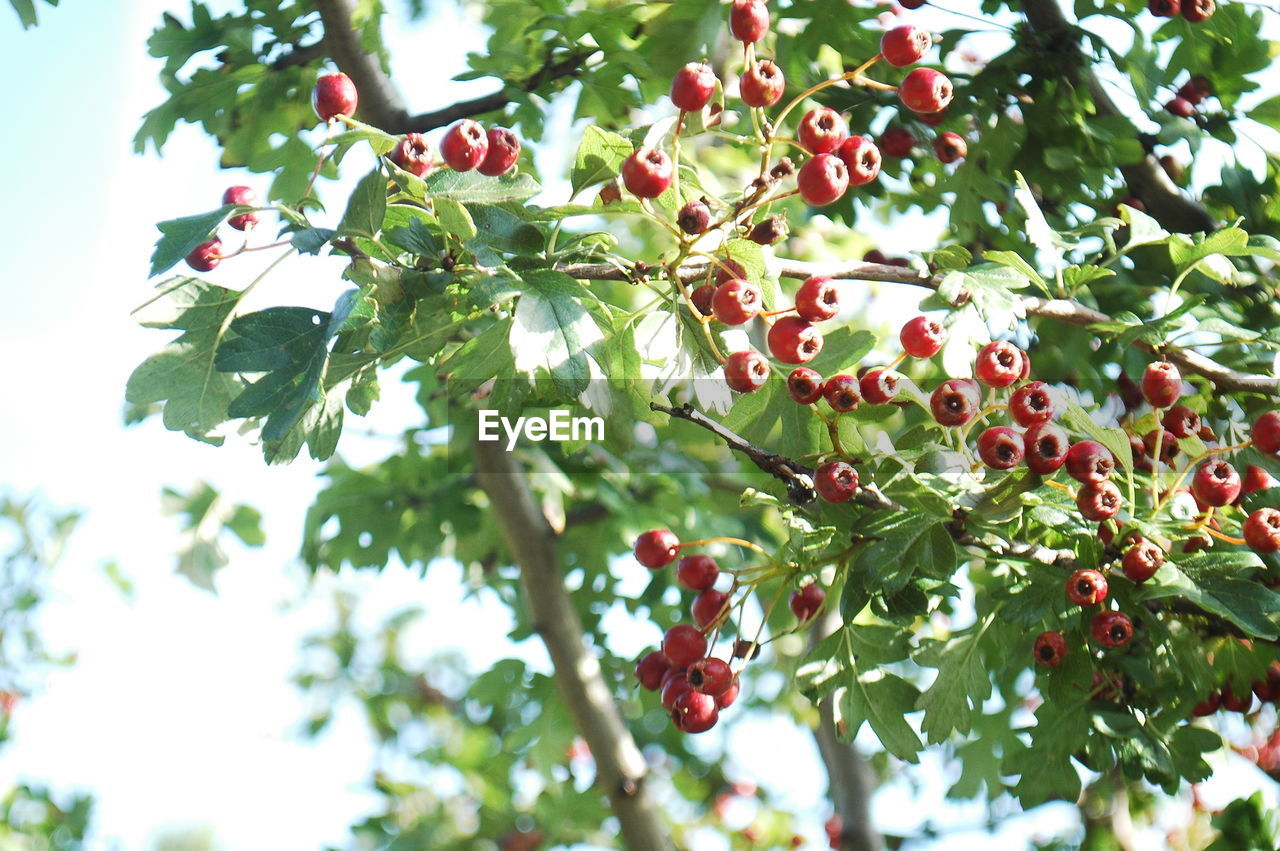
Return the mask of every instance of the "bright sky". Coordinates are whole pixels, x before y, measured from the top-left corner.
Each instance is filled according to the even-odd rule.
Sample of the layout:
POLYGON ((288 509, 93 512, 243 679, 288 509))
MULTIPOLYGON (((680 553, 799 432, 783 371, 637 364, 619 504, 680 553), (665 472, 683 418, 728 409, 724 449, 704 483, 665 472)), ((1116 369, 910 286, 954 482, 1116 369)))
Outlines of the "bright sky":
MULTIPOLYGON (((450 564, 436 564, 425 582, 403 569, 323 581, 309 594, 296 559, 304 511, 317 487, 318 464, 305 460, 268 469, 253 446, 206 447, 153 423, 126 431, 121 425, 122 390, 131 368, 162 344, 164 335, 134 326, 127 312, 151 295, 146 273, 157 221, 214 208, 224 187, 245 177, 217 170, 215 149, 196 128, 179 127, 163 158, 133 156, 131 138, 143 113, 161 99, 156 62, 145 55, 144 40, 166 7, 185 17, 186 3, 137 0, 126 4, 73 2, 42 10, 42 26, 21 34, 6 3, 0 10, 8 67, 29 70, 7 98, 9 131, 0 137, 9 205, 0 270, 9 308, 0 313, 0 361, 7 364, 5 413, 0 417, 0 488, 17 495, 39 493, 53 506, 87 508, 88 516, 58 572, 43 623, 52 649, 78 653, 74 668, 51 675, 43 691, 17 708, 12 742, 0 762, 0 790, 18 777, 48 782, 60 791, 87 790, 97 797, 95 847, 145 848, 168 828, 209 823, 224 848, 313 848, 345 841, 348 826, 374 803, 363 788, 373 756, 364 726, 352 710, 316 745, 295 735, 307 709, 288 679, 296 667, 300 639, 330 622, 332 589, 341 586, 363 594, 365 623, 412 600, 428 601, 432 630, 416 629, 406 639, 414 657, 460 647, 449 637, 464 633, 473 670, 514 653, 544 666, 545 656, 535 642, 514 648, 502 639, 508 627, 501 606, 464 598, 461 572, 450 564), (160 516, 160 489, 168 484, 186 492, 202 478, 220 487, 226 498, 264 508, 270 544, 261 553, 231 546, 232 565, 218 575, 219 596, 208 595, 173 573, 177 524, 160 516), (137 587, 136 599, 126 601, 103 574, 102 564, 114 558, 137 587)), ((824 781, 810 737, 787 723, 744 715, 726 732, 742 776, 770 784, 790 803, 813 814, 810 836, 819 841, 824 781)), ((426 25, 389 28, 398 79, 443 81, 464 67, 465 51, 483 47, 479 27, 460 19, 453 4, 432 4, 441 18, 426 25)), ((264 298, 326 307, 342 288, 332 267, 311 259, 288 267, 264 298)), ((922 812, 937 812, 943 781, 939 770, 927 772, 923 809, 900 781, 877 793, 875 814, 884 830, 909 832, 922 812)), ((1058 805, 1001 826, 1008 845, 1075 824, 1074 808, 1058 805)), ((369 424, 390 435, 414 419, 410 390, 389 382, 369 424)), ((436 87, 436 102, 409 91, 411 107, 423 110, 490 90, 491 82, 436 87)), ((988 845, 980 807, 952 807, 954 823, 976 828, 946 846, 988 845)), ((341 449, 351 463, 371 462, 387 451, 386 441, 346 436, 341 449)), ((209 276, 230 284, 244 280, 252 262, 242 258, 209 276)), ((887 249, 905 252, 915 228, 882 232, 887 249)), ((626 625, 637 651, 654 636, 626 625)), ((362 166, 352 158, 345 174, 358 177, 362 166)), ((553 150, 542 165, 555 170, 553 150)))

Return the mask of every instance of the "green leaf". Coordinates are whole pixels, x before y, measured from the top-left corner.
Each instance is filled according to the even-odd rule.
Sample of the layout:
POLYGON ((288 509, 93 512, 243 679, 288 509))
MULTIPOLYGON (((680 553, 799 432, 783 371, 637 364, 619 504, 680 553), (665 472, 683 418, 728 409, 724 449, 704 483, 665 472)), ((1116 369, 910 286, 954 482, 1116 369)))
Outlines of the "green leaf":
POLYGON ((386 176, 379 170, 375 170, 361 179, 353 191, 338 229, 339 233, 374 239, 380 230, 386 214, 387 201, 386 192, 386 176))
POLYGON ((808 366, 816 370, 822 375, 827 377, 854 369, 858 364, 874 347, 876 339, 871 333, 860 329, 856 330, 849 326, 843 326, 825 335, 823 350, 808 366))
POLYGON ((149 357, 132 372, 126 388, 126 399, 131 405, 142 406, 163 403, 162 419, 166 428, 187 433, 191 438, 220 444, 222 438, 210 434, 228 418, 228 406, 242 385, 236 378, 214 370, 215 353, 242 293, 223 288, 195 278, 181 277, 163 283, 163 297, 140 310, 142 323, 148 327, 178 330, 184 332, 159 352, 149 357))
POLYGON ((1086 411, 1075 403, 1068 401, 1061 420, 1064 426, 1078 434, 1082 434, 1100 443, 1110 451, 1118 465, 1128 470, 1132 468, 1133 462, 1131 446, 1123 429, 1118 428, 1105 428, 1095 423, 1086 411))
POLYGON ((320 251, 337 235, 336 231, 324 228, 309 228, 293 233, 291 241, 293 248, 302 254, 313 255, 319 255, 320 251))
POLYGON ((917 572, 937 578, 949 576, 957 563, 954 541, 943 525, 918 512, 903 511, 887 513, 858 530, 860 535, 879 538, 859 553, 855 563, 858 568, 875 578, 877 585, 887 597, 900 591, 917 572))
POLYGON ((541 186, 530 175, 523 173, 512 173, 496 178, 484 176, 475 171, 459 172, 443 168, 431 174, 426 180, 429 196, 433 199, 443 198, 464 203, 499 203, 511 201, 524 201, 541 191, 541 186))
POLYGON ((864 721, 868 722, 886 749, 894 755, 910 763, 916 763, 922 746, 918 736, 904 717, 912 711, 920 693, 915 685, 893 674, 887 674, 879 679, 866 682, 855 676, 852 683, 843 693, 839 704, 842 719, 847 725, 847 732, 840 738, 850 742, 864 721))
POLYGON ((1167 242, 1172 239, 1171 235, 1161 227, 1156 220, 1142 212, 1128 206, 1121 206, 1120 218, 1128 224, 1128 232, 1125 244, 1126 249, 1143 245, 1167 242))
POLYGON ((605 182, 617 176, 623 162, 633 151, 633 145, 624 137, 592 125, 586 128, 576 154, 570 177, 572 191, 575 196, 586 187, 605 182))
POLYGON ((28 29, 35 27, 38 23, 37 15, 33 0, 10 0, 11 5, 17 13, 23 28, 28 29))
POLYGON ((1144 584, 1135 595, 1137 599, 1146 600, 1182 597, 1209 613, 1226 619, 1249 635, 1271 640, 1280 637, 1280 630, 1275 619, 1280 612, 1280 595, 1250 579, 1215 576, 1202 577, 1195 583, 1183 572, 1168 562, 1158 575, 1159 585, 1144 584))
POLYGON ((181 261, 197 247, 212 237, 216 230, 235 207, 228 205, 218 210, 159 223, 157 227, 162 235, 157 243, 152 256, 149 275, 153 277, 166 271, 181 261))
POLYGON ((946 740, 953 732, 968 733, 971 727, 973 710, 980 708, 991 692, 991 683, 979 649, 981 639, 992 621, 988 620, 975 632, 954 636, 948 641, 933 641, 915 658, 918 663, 938 669, 938 674, 932 685, 920 695, 915 708, 924 710, 925 714, 921 726, 930 743, 939 743, 946 740))
POLYGON ((445 197, 439 197, 432 199, 441 230, 446 234, 452 236, 465 243, 477 235, 477 227, 471 215, 466 206, 459 202, 445 197))
POLYGON ((1259 104, 1246 113, 1247 117, 1280 131, 1280 96, 1275 96, 1259 104))
POLYGON ((587 358, 587 348, 602 338, 600 332, 582 304, 583 286, 563 273, 548 271, 528 272, 522 276, 528 287, 517 303, 509 340, 518 370, 533 375, 535 370, 544 369, 550 374, 557 389, 567 397, 576 397, 586 389, 590 374, 587 358))
POLYGON ((1012 251, 987 250, 983 252, 983 259, 1007 267, 1039 286, 1043 291, 1048 292, 1048 286, 1037 270, 1032 267, 1024 258, 1012 251))

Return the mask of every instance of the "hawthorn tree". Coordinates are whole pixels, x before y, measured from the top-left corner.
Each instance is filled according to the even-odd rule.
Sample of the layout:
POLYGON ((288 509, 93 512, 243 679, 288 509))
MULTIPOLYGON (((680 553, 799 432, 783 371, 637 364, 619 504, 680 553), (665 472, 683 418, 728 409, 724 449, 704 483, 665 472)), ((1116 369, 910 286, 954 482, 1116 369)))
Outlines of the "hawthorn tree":
MULTIPOLYGON (((902 7, 830 1, 476 4, 492 35, 458 78, 495 80, 492 94, 415 114, 400 94, 433 82, 397 79, 383 37, 390 12, 376 0, 249 1, 220 17, 195 1, 188 20, 166 15, 149 43, 170 98, 146 115, 135 142, 160 149, 178 122, 196 123, 219 142, 222 165, 252 172, 206 212, 161 224, 151 272, 161 283, 138 317, 170 340, 135 371, 126 390, 130 420, 154 416, 196 440, 257 439, 268 463, 332 458, 306 524, 303 558, 314 571, 456 558, 513 610, 516 639, 539 637, 554 663, 553 679, 506 660, 453 695, 434 685, 441 670, 409 671, 388 639, 370 663, 347 628, 317 641, 340 665, 300 675, 309 690, 361 693, 381 741, 405 749, 424 728, 436 744, 416 756, 463 773, 468 818, 425 783, 379 776, 389 809, 357 830, 373 846, 469 847, 482 838, 513 848, 584 841, 638 848, 685 847, 731 779, 695 736, 750 708, 811 721, 831 780, 833 848, 879 848, 866 801, 876 779, 938 747, 957 765, 952 797, 1031 807, 1050 800, 1111 802, 1111 821, 1084 820, 1125 847, 1154 800, 1210 776, 1208 756, 1233 745, 1275 772, 1274 700, 1280 692, 1280 535, 1274 262, 1280 259, 1277 156, 1264 145, 1280 122, 1280 101, 1262 88, 1276 51, 1261 35, 1267 10, 1244 2, 984 2, 977 17, 917 0, 902 7), (347 417, 378 417, 379 382, 389 374, 415 384, 422 418, 382 462, 355 469, 335 455, 347 417), (254 308, 283 264, 304 268, 324 254, 344 262, 332 304, 254 308), (657 625, 661 641, 639 659, 620 656, 602 615, 616 605, 657 625), (512 422, 563 412, 583 429, 491 441, 485 410, 512 422), (889 258, 864 233, 873 221, 915 230, 910 258, 889 258), (921 298, 919 319, 891 328, 879 306, 903 290, 921 298), (572 105, 575 138, 550 133, 549 105, 572 105), (261 249, 275 258, 263 275, 236 274, 240 255, 261 249), (885 749, 868 764, 849 744, 865 725, 885 749), (539 142, 568 158, 542 175, 528 153, 539 142), (346 197, 320 203, 322 188, 361 171, 346 197), (786 688, 754 689, 761 673, 782 673, 786 688), (618 591, 646 575, 638 596, 618 591), (920 223, 945 222, 935 240, 920 223), (568 175, 564 192, 541 184, 568 175)), ((1241 802, 1214 822, 1225 848, 1274 845, 1256 800, 1241 802)), ((737 845, 787 845, 794 826, 768 806, 737 845)))

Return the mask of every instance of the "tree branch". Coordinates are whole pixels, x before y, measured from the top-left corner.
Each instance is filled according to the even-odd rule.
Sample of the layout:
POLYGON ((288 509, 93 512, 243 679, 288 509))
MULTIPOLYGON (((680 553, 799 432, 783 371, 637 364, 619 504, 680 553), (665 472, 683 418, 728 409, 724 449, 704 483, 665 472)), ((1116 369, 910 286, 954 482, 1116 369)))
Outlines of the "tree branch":
MULTIPOLYGON (((1151 215, 1167 230, 1188 233, 1213 230, 1218 224, 1203 206, 1180 192, 1153 155, 1148 153, 1136 163, 1119 167, 1131 193, 1142 201, 1151 215)), ((1123 111, 1116 105, 1092 71, 1090 61, 1080 46, 1078 29, 1067 21, 1056 0, 1022 0, 1022 8, 1032 31, 1044 37, 1062 60, 1061 67, 1089 90, 1099 117, 1123 116, 1123 111)))
MULTIPOLYGON (((928 276, 909 268, 856 261, 824 262, 808 262, 785 258, 773 258, 769 271, 780 277, 802 279, 816 275, 848 280, 859 280, 906 284, 936 290, 942 279, 941 275, 928 276)), ((1194 351, 1173 347, 1164 350, 1139 341, 1133 344, 1146 352, 1166 358, 1185 372, 1207 378, 1219 391, 1259 393, 1270 396, 1280 396, 1280 379, 1232 370, 1194 351)), ((1026 314, 1082 327, 1114 321, 1112 317, 1072 300, 1025 296, 1020 298, 1020 306, 1026 314)), ((556 268, 578 279, 632 281, 645 275, 640 271, 601 263, 560 264, 556 268)), ((686 283, 705 279, 710 270, 709 260, 683 264, 678 271, 680 279, 686 283)))
POLYGON ((477 480, 489 498, 493 515, 514 562, 519 566, 521 586, 534 628, 545 644, 552 661, 557 684, 576 729, 581 733, 595 759, 597 778, 619 822, 624 845, 629 848, 660 851, 671 847, 668 834, 646 786, 647 764, 622 719, 596 659, 583 644, 583 626, 566 590, 557 551, 556 537, 529 488, 522 466, 496 442, 475 442, 477 480))

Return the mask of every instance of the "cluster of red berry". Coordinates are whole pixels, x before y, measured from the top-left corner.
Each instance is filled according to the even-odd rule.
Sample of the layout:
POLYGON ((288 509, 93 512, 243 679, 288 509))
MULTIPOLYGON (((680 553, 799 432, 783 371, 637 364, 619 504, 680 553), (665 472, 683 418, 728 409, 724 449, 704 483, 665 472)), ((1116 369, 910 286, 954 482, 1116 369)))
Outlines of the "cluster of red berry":
POLYGON ((1212 16, 1216 10, 1215 0, 1148 0, 1148 9, 1153 16, 1167 18, 1173 18, 1180 14, 1191 23, 1200 23, 1212 16))
MULTIPOLYGON (((812 206, 827 206, 842 197, 848 189, 875 180, 881 165, 881 149, 866 136, 851 136, 845 118, 831 108, 821 107, 808 111, 798 124, 796 145, 809 156, 796 173, 798 194, 812 206)), ((672 184, 676 170, 672 157, 659 147, 641 146, 628 157, 621 169, 622 182, 629 192, 641 199, 657 198, 672 184)), ((952 98, 952 81, 935 69, 919 68, 910 71, 896 90, 903 106, 922 117, 941 116, 952 98)), ((776 63, 768 59, 754 59, 751 50, 746 51, 748 63, 741 77, 738 93, 745 106, 762 109, 778 104, 785 90, 785 77, 776 63)), ((684 114, 703 110, 711 101, 718 79, 706 61, 689 63, 677 72, 670 91, 671 100, 684 114)), ((934 43, 928 32, 907 24, 890 30, 882 36, 879 58, 898 68, 919 62, 934 43)), ((730 31, 747 46, 754 45, 766 36, 770 22, 765 0, 735 0, 730 10, 730 31)), ((964 157, 968 150, 964 139, 956 133, 942 133, 935 145, 939 158, 948 163, 964 157)), ((688 234, 699 234, 707 228, 711 217, 695 210, 680 216, 680 227, 688 234)), ((775 180, 793 173, 790 162, 784 158, 770 174, 775 180)), ((899 130, 895 156, 908 156, 915 141, 908 133, 904 151, 899 130)), ((862 69, 845 77, 865 85, 872 84, 859 76, 862 69)), ((780 124, 803 95, 779 113, 780 124)))
POLYGON ((1193 708, 1192 715, 1199 717, 1210 715, 1222 709, 1243 714, 1251 710, 1254 696, 1262 703, 1280 703, 1280 660, 1271 663, 1267 670, 1265 677, 1253 680, 1248 691, 1236 694, 1230 683, 1226 683, 1219 689, 1210 693, 1207 697, 1193 708))
MULTIPOLYGON (((500 176, 513 169, 521 150, 519 139, 510 129, 496 127, 485 131, 481 125, 471 119, 463 119, 450 126, 440 142, 440 155, 444 165, 458 172, 475 170, 486 176, 500 176)), ((319 76, 312 92, 312 106, 321 121, 330 122, 353 116, 358 104, 357 90, 350 78, 341 72, 319 76)), ((398 167, 419 177, 424 177, 440 167, 425 136, 410 132, 388 153, 388 159, 398 167)), ((195 271, 208 272, 233 254, 225 253, 220 239, 214 238, 201 244, 187 256, 186 261, 195 271)), ((254 207, 258 202, 256 194, 247 186, 234 186, 227 189, 222 203, 254 207)), ((249 211, 232 217, 227 221, 233 228, 243 231, 260 222, 257 212, 249 211)))
MULTIPOLYGON (((1191 118, 1195 116, 1201 103, 1213 94, 1213 85, 1205 76, 1195 75, 1186 82, 1179 88, 1175 97, 1165 104, 1165 108, 1169 113, 1182 118, 1191 118)), ((1176 177, 1171 172, 1170 177, 1176 182, 1181 175, 1180 171, 1176 177)), ((1168 173, 1170 167, 1162 160, 1162 165, 1168 173)))
MULTIPOLYGON (((751 640, 739 638, 733 644, 729 659, 742 661, 737 671, 730 662, 711 655, 710 651, 727 625, 731 612, 745 601, 746 593, 735 599, 740 579, 749 571, 723 571, 714 559, 704 554, 683 555, 676 567, 676 581, 682 588, 696 593, 690 608, 693 624, 681 623, 666 630, 660 648, 646 654, 636 663, 635 675, 643 689, 660 692, 661 705, 670 714, 675 728, 687 733, 701 733, 716 725, 720 712, 738 700, 740 671, 760 653, 759 636, 751 640), (714 588, 722 572, 737 574, 728 593, 714 588)), ((673 563, 682 551, 718 540, 681 543, 672 531, 661 529, 642 533, 634 544, 635 559, 653 571, 673 563)), ((825 603, 825 591, 814 582, 791 593, 790 608, 802 625, 811 622, 825 603)))

